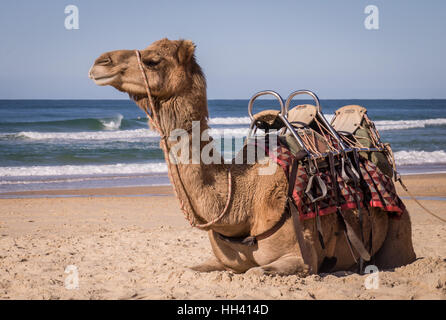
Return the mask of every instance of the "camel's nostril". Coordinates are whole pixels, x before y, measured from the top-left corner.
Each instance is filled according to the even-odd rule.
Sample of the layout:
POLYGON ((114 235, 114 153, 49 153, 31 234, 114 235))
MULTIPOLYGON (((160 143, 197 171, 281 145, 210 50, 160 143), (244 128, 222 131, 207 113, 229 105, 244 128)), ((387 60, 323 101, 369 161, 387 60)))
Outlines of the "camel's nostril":
POLYGON ((88 72, 88 75, 90 79, 94 79, 93 74, 92 76, 92 71, 93 67, 91 67, 88 72))

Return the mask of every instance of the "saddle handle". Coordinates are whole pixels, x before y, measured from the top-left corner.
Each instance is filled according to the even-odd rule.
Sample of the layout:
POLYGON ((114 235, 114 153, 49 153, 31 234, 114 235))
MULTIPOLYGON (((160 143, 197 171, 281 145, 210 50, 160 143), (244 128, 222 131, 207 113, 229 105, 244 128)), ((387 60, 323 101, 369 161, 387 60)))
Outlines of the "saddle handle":
POLYGON ((306 94, 311 96, 313 99, 315 101, 318 112, 322 112, 319 99, 315 93, 309 90, 304 90, 306 89, 302 90, 298 90, 291 93, 288 97, 285 104, 285 111, 287 116, 289 110, 290 104, 292 100, 295 96, 300 95, 306 94))
POLYGON ((297 141, 301 148, 305 151, 307 155, 311 155, 310 154, 309 150, 308 150, 300 137, 295 131, 292 126, 288 121, 286 117, 287 115, 287 111, 284 104, 281 96, 277 92, 270 90, 264 90, 266 91, 261 91, 252 96, 249 102, 248 107, 248 112, 251 122, 250 129, 248 135, 248 139, 251 138, 257 129, 255 124, 255 120, 252 112, 254 101, 259 97, 265 95, 272 95, 276 97, 280 104, 281 109, 278 117, 291 132, 297 141))
POLYGON ((253 95, 250 100, 248 106, 248 113, 252 123, 254 120, 253 113, 252 113, 254 102, 258 97, 265 95, 273 95, 279 101, 281 110, 280 109, 280 114, 284 115, 286 111, 282 97, 276 92, 271 90, 264 90, 266 91, 261 91, 253 95))

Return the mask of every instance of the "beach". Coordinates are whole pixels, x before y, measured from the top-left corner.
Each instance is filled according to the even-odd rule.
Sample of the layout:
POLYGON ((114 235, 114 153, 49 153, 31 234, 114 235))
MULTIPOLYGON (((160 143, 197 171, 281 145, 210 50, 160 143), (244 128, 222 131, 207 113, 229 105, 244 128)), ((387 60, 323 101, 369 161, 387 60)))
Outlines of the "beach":
MULTIPOLYGON (((76 1, 66 5, 47 0, 29 3, 1 1, 0 102, 0 300, 107 300, 120 299, 173 300, 228 299, 302 300, 446 299, 446 74, 444 33, 446 29, 446 1, 417 2, 397 1, 344 2, 314 1, 256 2, 256 6, 241 2, 136 1, 110 4, 105 1, 76 1), (416 259, 413 263, 389 270, 375 268, 415 260, 407 237, 412 236, 416 259), (401 175, 408 189, 397 184, 398 200, 387 177, 401 175), (241 275, 233 271, 202 273, 191 270, 225 269, 251 271, 241 275), (369 205, 379 211, 341 212, 369 205), (349 267, 351 270, 305 276, 309 272, 336 270, 349 267), (299 275, 271 275, 267 272, 303 272, 299 275), (213 227, 216 235, 190 226, 213 227), (214 256, 208 235, 220 261, 208 261, 214 256), (271 14, 280 10, 279 22, 271 14), (409 233, 408 214, 413 222, 409 233), (302 229, 298 219, 306 220, 302 229)), ((185 306, 179 317, 193 315, 185 306)))
MULTIPOLYGON (((0 199, 0 299, 7 299, 446 299, 446 224, 426 213, 398 187, 398 191, 409 211, 412 219, 413 239, 417 260, 412 264, 391 270, 379 270, 379 289, 366 289, 364 283, 367 276, 348 272, 314 275, 303 278, 296 276, 264 276, 236 274, 229 272, 198 273, 187 268, 205 260, 212 255, 206 232, 192 228, 184 218, 170 186, 107 188, 16 192, 9 195, 12 199, 0 199), (67 273, 74 268, 78 278, 78 285, 74 288, 66 285, 65 281, 74 274, 67 273)), ((446 218, 446 174, 405 175, 404 180, 411 191, 426 206, 441 217, 446 218)))

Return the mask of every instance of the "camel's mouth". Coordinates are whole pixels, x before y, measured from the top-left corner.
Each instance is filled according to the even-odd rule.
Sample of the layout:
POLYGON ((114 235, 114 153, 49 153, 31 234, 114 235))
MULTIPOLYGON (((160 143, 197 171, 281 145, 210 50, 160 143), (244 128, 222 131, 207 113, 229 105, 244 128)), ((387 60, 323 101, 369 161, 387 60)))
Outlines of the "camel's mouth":
POLYGON ((97 85, 102 86, 108 85, 112 83, 118 76, 118 74, 108 75, 100 76, 96 76, 90 72, 89 75, 89 76, 97 85))
POLYGON ((93 80, 97 85, 102 86, 109 85, 113 83, 116 79, 118 76, 120 72, 115 70, 109 70, 109 68, 105 66, 99 65, 95 63, 90 69, 88 73, 89 78, 93 80))

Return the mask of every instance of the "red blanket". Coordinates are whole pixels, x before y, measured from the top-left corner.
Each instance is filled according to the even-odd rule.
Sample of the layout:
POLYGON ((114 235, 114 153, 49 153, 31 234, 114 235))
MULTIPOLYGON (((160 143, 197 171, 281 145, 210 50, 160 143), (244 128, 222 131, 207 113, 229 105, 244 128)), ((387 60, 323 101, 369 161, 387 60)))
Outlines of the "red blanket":
MULTIPOLYGON (((361 208, 366 203, 371 207, 378 207, 390 213, 397 218, 407 210, 401 200, 396 193, 395 187, 392 180, 383 174, 375 164, 361 156, 359 162, 361 174, 367 186, 364 191, 358 186, 348 184, 342 179, 340 169, 337 168, 337 182, 332 181, 329 168, 320 168, 316 174, 323 180, 327 187, 327 196, 313 204, 305 193, 305 190, 309 181, 309 177, 304 166, 299 165, 293 191, 293 198, 300 214, 300 219, 307 219, 316 217, 316 204, 318 207, 320 215, 335 213, 337 209, 335 190, 337 187, 340 203, 340 209, 356 209, 358 202, 361 208)), ((282 167, 287 177, 289 177, 293 156, 288 148, 279 143, 278 147, 272 151, 266 149, 266 154, 282 167)))

